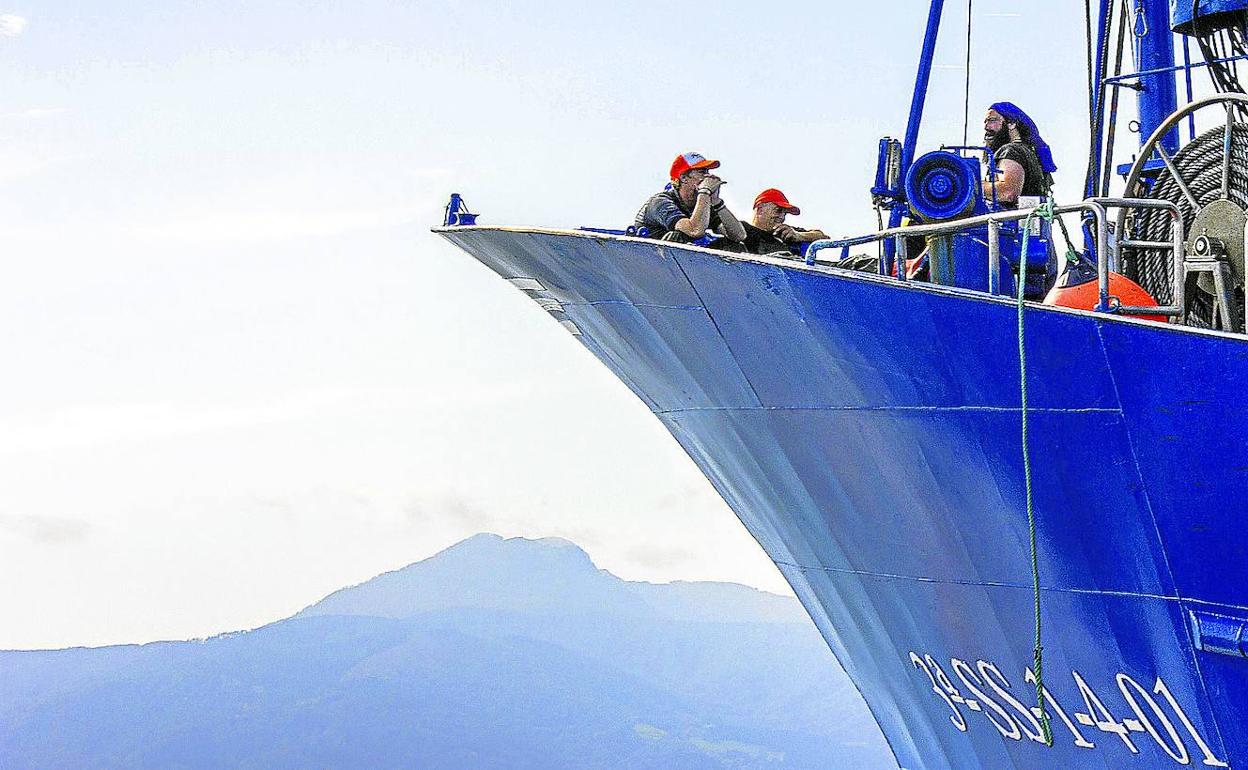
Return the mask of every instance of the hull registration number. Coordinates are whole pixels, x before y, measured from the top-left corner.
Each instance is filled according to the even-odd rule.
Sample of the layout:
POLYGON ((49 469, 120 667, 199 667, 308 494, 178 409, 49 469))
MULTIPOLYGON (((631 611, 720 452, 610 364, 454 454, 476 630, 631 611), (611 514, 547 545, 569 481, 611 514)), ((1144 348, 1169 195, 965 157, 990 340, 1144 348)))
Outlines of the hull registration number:
MULTIPOLYGON (((1043 685, 1044 705, 1054 742, 1071 740, 1077 748, 1092 750, 1100 742, 1121 743, 1123 749, 1137 755, 1150 742, 1180 765, 1200 764, 1212 767, 1229 767, 1215 754, 1162 678, 1157 677, 1150 688, 1123 672, 1115 676, 1116 691, 1106 702, 1076 669, 1071 672, 1079 697, 1062 703, 1043 685)), ((909 659, 914 668, 924 674, 931 691, 949 712, 948 719, 954 728, 966 733, 976 721, 986 722, 1006 740, 1046 743, 1040 720, 1043 715, 1036 701, 1036 677, 1030 668, 1022 676, 1028 686, 1015 691, 997 665, 984 659, 972 662, 952 657, 947 670, 931 655, 910 652, 909 659)))

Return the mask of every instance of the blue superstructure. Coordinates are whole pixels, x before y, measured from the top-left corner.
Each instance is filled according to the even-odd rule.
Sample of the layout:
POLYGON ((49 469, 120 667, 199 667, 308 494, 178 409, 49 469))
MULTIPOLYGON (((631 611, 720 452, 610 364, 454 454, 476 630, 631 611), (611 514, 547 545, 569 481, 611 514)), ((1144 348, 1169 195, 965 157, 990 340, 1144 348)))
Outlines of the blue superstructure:
MULTIPOLYGON (((1139 94, 1142 148, 1122 198, 1104 197, 1117 99, 1108 100, 1110 56, 1097 53, 1093 76, 1101 110, 1086 202, 1055 209, 1080 218, 1099 281, 1096 306, 1080 309, 1018 302, 1015 271, 1040 269, 1057 239, 1033 210, 999 211, 978 192, 976 162, 955 149, 916 156, 913 147, 942 2, 934 0, 906 143, 882 141, 873 197, 898 220, 879 234, 813 245, 804 261, 728 254, 611 233, 452 225, 438 231, 540 303, 640 397, 678 440, 785 575, 869 704, 903 768, 1248 767, 1248 340, 1243 333, 1244 234, 1248 227, 1248 128, 1237 122, 1248 98, 1233 92, 1177 110, 1175 92, 1146 86, 1139 94), (905 281, 906 236, 948 238, 947 264, 933 260, 932 282, 905 281), (1167 323, 1126 317, 1144 311, 1114 294, 1117 272, 1133 273, 1159 300, 1149 311, 1167 323), (1222 105, 1225 123, 1183 147, 1172 140, 1191 110, 1222 105), (835 266, 845 248, 880 241, 882 274, 852 272, 835 266), (1043 631, 1042 671, 1037 671, 1034 638, 1038 600, 1043 631), (1221 151, 1221 163, 1198 164, 1205 146, 1221 151), (1023 465, 1023 420, 1031 462, 1023 465), (904 214, 923 223, 896 228, 904 214)), ((1204 36, 1248 29, 1246 1, 1102 1, 1097 46, 1107 46, 1115 19, 1134 38, 1140 70, 1160 69, 1152 41, 1175 60, 1170 26, 1204 36)), ((1176 76, 1172 70, 1136 76, 1142 84, 1176 76)))

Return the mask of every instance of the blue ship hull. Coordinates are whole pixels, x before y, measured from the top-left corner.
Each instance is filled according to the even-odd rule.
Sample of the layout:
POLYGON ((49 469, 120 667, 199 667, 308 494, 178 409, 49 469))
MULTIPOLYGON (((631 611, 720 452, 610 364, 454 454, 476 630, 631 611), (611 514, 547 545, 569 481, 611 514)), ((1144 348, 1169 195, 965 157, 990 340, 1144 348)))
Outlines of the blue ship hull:
POLYGON ((1045 636, 1043 670, 1054 745, 1043 743, 1032 676, 1033 594, 1020 436, 1021 413, 1016 308, 1009 299, 760 257, 743 259, 696 248, 586 233, 467 227, 438 231, 540 302, 624 381, 671 431, 781 570, 860 689, 903 768, 1248 767, 1248 632, 1248 516, 1248 408, 1248 344, 1238 337, 1029 304, 1026 314, 1030 439, 1045 636))

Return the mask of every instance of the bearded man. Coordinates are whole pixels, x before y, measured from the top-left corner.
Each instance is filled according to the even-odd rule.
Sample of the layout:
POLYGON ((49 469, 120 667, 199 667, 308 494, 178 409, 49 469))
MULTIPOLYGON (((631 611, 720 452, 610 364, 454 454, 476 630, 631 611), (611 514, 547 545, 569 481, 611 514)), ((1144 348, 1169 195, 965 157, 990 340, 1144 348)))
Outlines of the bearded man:
POLYGON ((1043 140, 1035 123, 1023 110, 1009 102, 999 102, 991 105, 984 119, 984 141, 991 151, 998 172, 996 177, 983 182, 983 195, 986 201, 1008 208, 1016 208, 1020 196, 1049 196, 1052 182, 1051 174, 1057 170, 1049 145, 1043 140))

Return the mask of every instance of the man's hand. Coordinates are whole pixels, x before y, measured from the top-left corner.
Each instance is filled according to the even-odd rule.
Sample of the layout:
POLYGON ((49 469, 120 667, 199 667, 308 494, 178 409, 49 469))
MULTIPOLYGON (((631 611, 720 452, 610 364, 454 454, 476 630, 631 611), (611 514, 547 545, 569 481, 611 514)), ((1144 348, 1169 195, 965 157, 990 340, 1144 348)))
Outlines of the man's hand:
POLYGON ((707 175, 698 185, 698 191, 705 190, 711 193, 713 197, 717 195, 720 187, 723 183, 721 178, 711 175, 707 175))
POLYGON ((798 239, 798 233, 792 226, 785 224, 781 224, 772 229, 773 236, 786 243, 795 243, 798 239))

